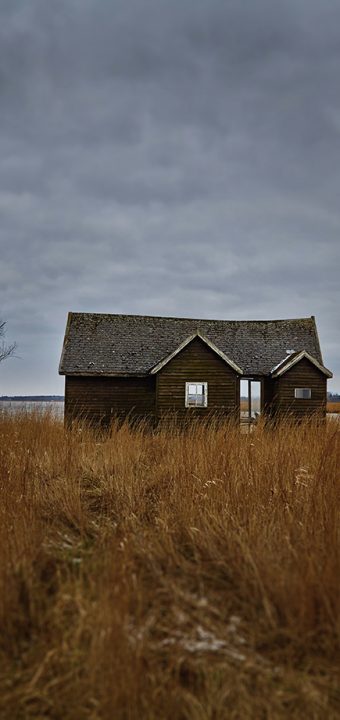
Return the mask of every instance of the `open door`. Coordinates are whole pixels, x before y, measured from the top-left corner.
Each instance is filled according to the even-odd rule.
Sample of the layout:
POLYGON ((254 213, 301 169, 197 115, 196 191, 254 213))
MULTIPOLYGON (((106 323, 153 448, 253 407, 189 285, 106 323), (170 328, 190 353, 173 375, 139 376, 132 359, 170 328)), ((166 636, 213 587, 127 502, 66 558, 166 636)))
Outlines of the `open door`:
POLYGON ((244 422, 254 422, 261 412, 262 402, 261 391, 262 393, 262 385, 260 381, 252 378, 243 378, 240 382, 240 420, 244 422))

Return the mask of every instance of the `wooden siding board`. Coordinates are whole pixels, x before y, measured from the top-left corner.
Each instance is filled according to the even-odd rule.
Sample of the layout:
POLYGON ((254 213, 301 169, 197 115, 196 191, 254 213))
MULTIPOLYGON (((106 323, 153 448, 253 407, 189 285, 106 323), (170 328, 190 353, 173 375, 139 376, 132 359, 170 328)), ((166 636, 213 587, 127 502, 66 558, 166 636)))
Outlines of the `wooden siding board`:
POLYGON ((157 374, 157 409, 159 417, 171 412, 183 417, 205 417, 212 413, 220 413, 230 415, 236 413, 239 409, 239 385, 237 373, 206 345, 197 337, 188 345, 157 374), (208 383, 208 407, 189 408, 185 407, 185 385, 188 381, 208 383))
POLYGON ((151 377, 141 378, 84 377, 78 376, 65 376, 65 419, 68 424, 76 419, 85 418, 89 423, 97 425, 108 425, 113 417, 123 417, 130 415, 135 418, 154 417, 155 413, 155 378, 151 377))
POLYGON ((273 413, 277 392, 277 381, 269 377, 263 378, 263 412, 269 415, 273 413))

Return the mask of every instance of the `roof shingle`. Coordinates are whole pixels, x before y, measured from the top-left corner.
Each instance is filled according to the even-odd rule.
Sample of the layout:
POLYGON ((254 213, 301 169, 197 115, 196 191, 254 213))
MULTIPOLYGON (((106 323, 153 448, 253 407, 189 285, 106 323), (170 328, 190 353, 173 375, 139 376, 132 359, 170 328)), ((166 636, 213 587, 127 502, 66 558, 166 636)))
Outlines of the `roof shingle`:
POLYGON ((281 361, 289 351, 305 350, 322 364, 322 359, 314 317, 295 319, 259 321, 235 321, 110 314, 86 313, 69 313, 59 370, 60 374, 117 375, 147 375, 154 366, 171 353, 190 336, 198 332, 202 334, 242 369, 245 375, 260 375, 269 374, 273 367, 281 361))

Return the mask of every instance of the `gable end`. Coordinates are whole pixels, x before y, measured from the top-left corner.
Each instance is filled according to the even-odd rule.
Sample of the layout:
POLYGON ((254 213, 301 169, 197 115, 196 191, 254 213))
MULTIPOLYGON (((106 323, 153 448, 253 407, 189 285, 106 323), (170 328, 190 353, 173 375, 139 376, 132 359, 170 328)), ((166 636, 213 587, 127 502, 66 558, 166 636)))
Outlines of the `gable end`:
POLYGON ((150 370, 150 374, 156 374, 164 367, 186 347, 195 339, 197 338, 200 340, 216 354, 239 375, 243 375, 242 369, 235 363, 213 343, 207 338, 199 332, 198 332, 188 337, 186 340, 185 340, 171 353, 158 363, 150 370))
POLYGON ((292 355, 285 358, 277 365, 272 369, 271 374, 272 378, 277 378, 283 375, 304 358, 314 365, 317 369, 327 377, 332 379, 333 373, 320 363, 306 351, 302 349, 302 351, 295 353, 292 355))

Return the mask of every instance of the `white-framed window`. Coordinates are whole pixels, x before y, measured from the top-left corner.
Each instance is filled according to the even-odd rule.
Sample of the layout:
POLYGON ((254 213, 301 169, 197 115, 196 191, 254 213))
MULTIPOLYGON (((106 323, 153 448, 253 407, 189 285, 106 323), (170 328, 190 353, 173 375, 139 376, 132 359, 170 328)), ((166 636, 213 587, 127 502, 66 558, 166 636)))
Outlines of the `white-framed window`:
POLYGON ((295 388, 294 393, 295 400, 296 399, 311 399, 311 397, 312 393, 311 388, 295 388))
POLYGON ((185 407, 207 407, 208 403, 208 382, 192 382, 190 381, 185 383, 185 407))

